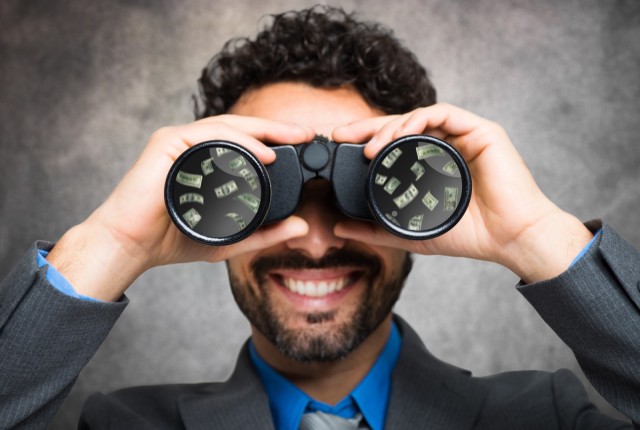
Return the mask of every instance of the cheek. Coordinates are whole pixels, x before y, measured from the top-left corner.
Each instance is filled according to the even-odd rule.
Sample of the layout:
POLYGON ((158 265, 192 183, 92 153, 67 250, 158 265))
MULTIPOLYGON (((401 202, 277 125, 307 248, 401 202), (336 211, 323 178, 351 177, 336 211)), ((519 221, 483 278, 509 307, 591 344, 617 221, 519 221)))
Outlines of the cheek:
POLYGON ((404 251, 388 249, 383 251, 379 251, 385 268, 385 273, 386 277, 390 278, 394 278, 402 275, 402 272, 405 270, 406 260, 408 257, 408 253, 404 251))
POLYGON ((234 276, 235 278, 245 282, 250 279, 250 264, 252 260, 250 255, 244 254, 227 260, 226 263, 228 272, 234 276))

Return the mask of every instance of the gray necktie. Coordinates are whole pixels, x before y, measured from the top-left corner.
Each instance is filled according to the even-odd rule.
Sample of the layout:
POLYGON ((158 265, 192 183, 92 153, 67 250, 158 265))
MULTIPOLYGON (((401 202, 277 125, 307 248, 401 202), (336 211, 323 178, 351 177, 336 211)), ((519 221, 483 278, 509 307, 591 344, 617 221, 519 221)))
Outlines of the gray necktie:
POLYGON ((348 430, 367 429, 368 427, 362 421, 362 416, 359 412, 354 418, 346 419, 338 416, 317 411, 303 414, 300 425, 299 430, 348 430))

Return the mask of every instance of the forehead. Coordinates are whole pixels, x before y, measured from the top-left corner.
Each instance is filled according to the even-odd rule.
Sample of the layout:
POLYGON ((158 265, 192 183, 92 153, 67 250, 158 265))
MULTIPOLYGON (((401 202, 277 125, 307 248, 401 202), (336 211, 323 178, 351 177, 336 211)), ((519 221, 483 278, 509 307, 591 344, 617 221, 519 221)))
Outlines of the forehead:
POLYGON ((311 127, 319 134, 330 136, 335 127, 353 122, 360 119, 383 115, 380 111, 370 107, 359 93, 352 87, 343 87, 327 89, 323 88, 316 88, 303 83, 284 82, 267 85, 246 91, 228 113, 232 114, 257 117, 284 122, 289 122, 311 127))

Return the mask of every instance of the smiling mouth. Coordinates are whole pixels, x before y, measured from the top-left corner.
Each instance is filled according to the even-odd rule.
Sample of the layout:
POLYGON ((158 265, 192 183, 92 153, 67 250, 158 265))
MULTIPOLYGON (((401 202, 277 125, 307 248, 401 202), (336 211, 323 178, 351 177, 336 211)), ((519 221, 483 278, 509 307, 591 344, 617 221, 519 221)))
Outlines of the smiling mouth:
POLYGON ((350 272, 343 276, 327 279, 304 279, 277 273, 272 273, 270 276, 277 284, 296 294, 307 297, 322 298, 331 294, 339 292, 355 283, 363 276, 364 272, 359 270, 350 272))

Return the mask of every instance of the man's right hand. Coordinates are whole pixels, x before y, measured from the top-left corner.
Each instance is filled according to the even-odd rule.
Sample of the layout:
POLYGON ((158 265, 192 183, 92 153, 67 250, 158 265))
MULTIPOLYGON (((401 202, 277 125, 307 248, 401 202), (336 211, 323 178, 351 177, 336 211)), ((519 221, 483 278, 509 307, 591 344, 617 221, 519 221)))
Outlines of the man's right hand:
POLYGON ((295 144, 312 140, 315 131, 305 127, 255 118, 229 115, 208 118, 185 125, 162 128, 153 134, 142 154, 105 202, 85 221, 66 232, 46 258, 71 284, 79 294, 107 301, 117 300, 138 276, 151 267, 168 264, 195 261, 220 261, 241 253, 271 246, 287 239, 306 234, 307 224, 294 216, 279 223, 261 228, 245 240, 229 246, 215 247, 199 244, 187 238, 171 222, 164 205, 164 184, 169 169, 180 154, 197 143, 209 140, 228 140, 244 146, 266 165, 275 160, 275 153, 262 143, 295 144))

